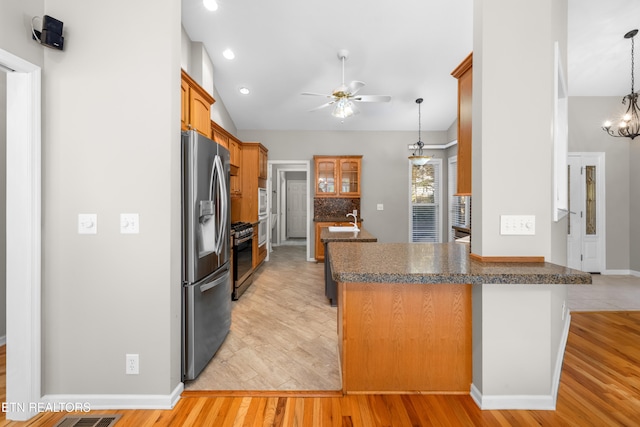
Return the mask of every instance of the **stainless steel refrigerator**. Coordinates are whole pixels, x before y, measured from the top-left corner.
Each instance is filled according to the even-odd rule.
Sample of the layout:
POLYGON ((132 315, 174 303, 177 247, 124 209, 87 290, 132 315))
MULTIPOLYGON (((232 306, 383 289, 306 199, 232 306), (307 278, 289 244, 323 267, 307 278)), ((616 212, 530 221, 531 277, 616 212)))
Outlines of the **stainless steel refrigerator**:
POLYGON ((182 300, 183 349, 182 366, 183 380, 194 380, 209 362, 223 342, 230 329, 231 315, 230 235, 229 150, 194 131, 184 131, 182 135, 182 250, 183 257, 182 276, 183 295, 182 300))

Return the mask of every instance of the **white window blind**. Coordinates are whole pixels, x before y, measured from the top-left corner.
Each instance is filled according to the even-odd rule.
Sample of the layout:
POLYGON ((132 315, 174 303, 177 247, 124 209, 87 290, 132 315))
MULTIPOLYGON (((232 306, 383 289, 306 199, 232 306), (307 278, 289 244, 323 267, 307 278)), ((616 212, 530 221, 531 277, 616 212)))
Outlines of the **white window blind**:
POLYGON ((448 226, 449 241, 455 241, 455 232, 452 228, 452 226, 469 227, 470 217, 468 206, 468 197, 462 196, 455 196, 457 189, 457 155, 448 159, 448 183, 449 205, 449 215, 448 219, 449 227, 448 226))
POLYGON ((441 219, 442 215, 441 210, 441 159, 432 159, 426 165, 420 166, 416 166, 409 163, 410 191, 409 228, 409 238, 410 242, 441 242, 441 219))

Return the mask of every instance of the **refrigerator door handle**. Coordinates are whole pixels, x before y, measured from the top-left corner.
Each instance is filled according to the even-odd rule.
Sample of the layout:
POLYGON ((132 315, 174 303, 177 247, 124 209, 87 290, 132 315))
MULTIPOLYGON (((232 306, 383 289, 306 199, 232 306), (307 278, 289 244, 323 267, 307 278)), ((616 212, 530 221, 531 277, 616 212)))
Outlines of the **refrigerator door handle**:
POLYGON ((222 158, 217 154, 214 160, 214 169, 216 170, 218 177, 218 190, 220 195, 221 207, 221 214, 220 230, 215 247, 216 247, 216 253, 219 255, 224 247, 224 237, 227 231, 228 215, 227 194, 226 179, 222 162, 222 158))
POLYGON ((229 272, 226 272, 224 275, 210 282, 205 283, 200 286, 200 292, 202 293, 206 292, 219 285, 227 283, 227 282, 229 278, 229 272))

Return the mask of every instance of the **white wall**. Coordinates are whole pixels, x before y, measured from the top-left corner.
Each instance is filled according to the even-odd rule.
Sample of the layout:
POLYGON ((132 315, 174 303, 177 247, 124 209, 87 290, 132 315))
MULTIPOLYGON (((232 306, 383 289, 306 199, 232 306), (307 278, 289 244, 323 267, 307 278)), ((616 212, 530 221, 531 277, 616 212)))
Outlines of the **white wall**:
POLYGON ((485 256, 515 255, 528 256, 544 256, 546 260, 555 261, 564 251, 552 251, 553 245, 559 242, 553 235, 560 230, 552 220, 552 177, 553 157, 551 128, 553 121, 553 78, 554 42, 559 40, 561 52, 566 56, 566 2, 549 0, 527 4, 497 0, 483 0, 474 2, 474 13, 473 116, 473 164, 483 166, 473 168, 473 193, 472 222, 475 226, 472 239, 472 252, 485 256), (527 214, 536 216, 536 236, 500 236, 500 214, 527 214), (558 30, 558 21, 564 22, 563 31, 558 30), (527 20, 517 19, 527 15, 527 20))
POLYGON ((629 237, 631 242, 630 249, 630 269, 640 275, 640 225, 637 220, 640 216, 640 168, 637 166, 640 165, 640 141, 636 138, 631 144, 629 160, 630 170, 629 180, 630 186, 629 200, 631 204, 630 209, 630 218, 636 219, 630 222, 630 228, 629 237))
POLYGON ((6 336, 6 141, 6 74, 0 70, 0 337, 6 336))
POLYGON ((43 52, 43 48, 31 38, 31 21, 34 16, 41 17, 44 13, 44 0, 3 0, 1 4, 0 15, 0 47, 9 52, 24 59, 29 62, 42 67, 44 57, 43 52))
POLYGON ((50 49, 45 50, 43 103, 46 141, 43 145, 43 265, 43 392, 48 395, 169 395, 181 382, 180 205, 179 85, 180 81, 180 2, 176 0, 141 1, 80 2, 73 0, 47 0, 46 12, 65 22, 65 48, 63 52, 50 49), (95 213, 98 217, 98 235, 79 235, 76 230, 78 213, 95 213), (119 213, 140 214, 140 235, 124 235, 119 233, 119 213), (140 375, 125 375, 125 353, 140 354, 140 375))

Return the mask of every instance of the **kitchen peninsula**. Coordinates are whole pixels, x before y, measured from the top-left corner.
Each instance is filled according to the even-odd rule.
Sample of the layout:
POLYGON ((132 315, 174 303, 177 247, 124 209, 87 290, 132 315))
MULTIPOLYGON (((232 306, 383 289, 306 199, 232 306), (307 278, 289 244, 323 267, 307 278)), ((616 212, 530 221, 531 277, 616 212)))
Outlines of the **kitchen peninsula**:
POLYGON ((566 287, 560 284, 591 284, 590 274, 545 262, 481 262, 469 256, 469 243, 424 244, 331 242, 328 247, 332 277, 338 284, 338 333, 344 392, 406 392, 471 394, 481 407, 487 407, 504 398, 525 399, 554 399, 554 380, 558 379, 564 345, 563 330, 568 330, 568 313, 566 309, 566 287))

